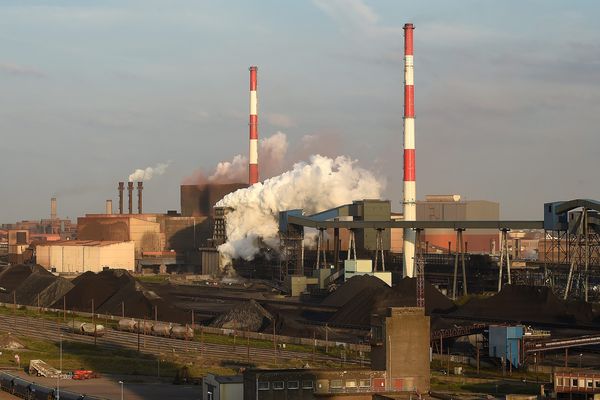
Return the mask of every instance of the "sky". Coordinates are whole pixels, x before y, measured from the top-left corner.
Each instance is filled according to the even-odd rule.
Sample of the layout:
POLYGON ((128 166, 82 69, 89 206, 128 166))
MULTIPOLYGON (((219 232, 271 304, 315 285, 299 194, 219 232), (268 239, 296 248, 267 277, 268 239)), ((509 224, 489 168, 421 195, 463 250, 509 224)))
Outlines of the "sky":
POLYGON ((159 212, 179 208, 179 184, 198 169, 209 171, 219 162, 248 152, 248 66, 258 65, 260 137, 267 137, 281 131, 287 135, 290 155, 299 150, 305 135, 318 136, 323 154, 348 155, 386 181, 385 195, 399 212, 402 193, 403 24, 411 21, 415 26, 415 96, 418 199, 428 194, 461 193, 465 199, 499 201, 502 219, 542 219, 542 202, 580 198, 600 199, 600 23, 599 1, 419 1, 315 0, 311 1, 57 0, 52 1, 4 0, 0 2, 0 190, 0 222, 49 217, 49 197, 57 196, 59 216, 74 218, 88 213, 103 212, 105 199, 116 199, 116 185, 137 169, 168 164, 163 173, 145 182, 144 211, 159 212))

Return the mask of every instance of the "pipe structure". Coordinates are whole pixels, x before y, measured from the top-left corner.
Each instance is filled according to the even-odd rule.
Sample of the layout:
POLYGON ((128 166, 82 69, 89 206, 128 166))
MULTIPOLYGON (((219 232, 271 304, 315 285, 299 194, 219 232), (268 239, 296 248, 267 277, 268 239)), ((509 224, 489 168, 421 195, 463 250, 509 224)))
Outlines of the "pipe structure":
POLYGON ((249 185, 256 184, 259 180, 258 157, 258 119, 257 110, 258 106, 257 93, 257 66, 252 66, 249 68, 250 72, 250 98, 249 133, 249 139, 250 143, 249 148, 249 185))
POLYGON ((112 200, 108 199, 107 201, 106 199, 105 213, 108 215, 112 214, 112 200))
POLYGON ((54 197, 52 197, 51 200, 51 214, 50 216, 51 220, 55 220, 57 217, 57 199, 54 197))
MULTIPOLYGON (((403 205, 404 220, 409 221, 416 221, 416 209, 415 144, 414 98, 414 79, 413 24, 408 23, 404 25, 404 49, 405 53, 404 60, 404 78, 405 82, 404 91, 404 189, 403 205)), ((415 277, 414 265, 416 232, 413 229, 405 228, 403 234, 403 276, 415 277)))
POLYGON ((119 214, 123 214, 124 208, 124 182, 120 182, 118 183, 119 203, 119 214))
POLYGON ((138 213, 140 214, 144 213, 142 211, 142 197, 143 183, 142 181, 138 181, 137 183, 138 199, 138 213))
POLYGON ((133 196, 134 186, 133 182, 128 182, 128 212, 129 214, 133 214, 133 196))

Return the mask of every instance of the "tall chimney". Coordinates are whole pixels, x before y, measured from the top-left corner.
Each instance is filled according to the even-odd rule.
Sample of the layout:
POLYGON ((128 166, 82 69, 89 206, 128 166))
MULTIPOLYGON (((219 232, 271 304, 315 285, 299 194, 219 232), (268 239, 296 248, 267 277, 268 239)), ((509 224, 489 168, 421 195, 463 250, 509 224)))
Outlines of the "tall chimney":
POLYGON ((141 214, 142 214, 142 197, 143 183, 142 181, 138 181, 137 183, 138 197, 138 213, 141 214))
POLYGON ((108 199, 106 202, 105 214, 109 215, 112 214, 112 200, 108 199))
POLYGON ((252 66, 249 68, 250 72, 250 104, 249 127, 249 137, 250 141, 249 152, 249 184, 251 185, 259 181, 258 157, 258 135, 257 94, 257 66, 252 66))
POLYGON ((119 199, 119 214, 123 214, 124 210, 124 182, 120 182, 118 183, 119 199))
POLYGON ((52 197, 51 200, 51 213, 50 218, 51 220, 55 220, 57 217, 57 199, 54 197, 52 197))
POLYGON ((128 182, 128 213, 131 214, 133 213, 133 196, 134 186, 133 182, 128 182))
MULTIPOLYGON (((405 54, 404 61, 404 79, 405 83, 404 92, 404 191, 403 204, 404 220, 409 221, 416 221, 416 190, 415 167, 415 133, 414 110, 414 79, 413 24, 408 23, 404 25, 404 50, 405 54)), ((415 277, 414 265, 416 232, 410 228, 405 228, 403 234, 404 269, 403 276, 415 277)))

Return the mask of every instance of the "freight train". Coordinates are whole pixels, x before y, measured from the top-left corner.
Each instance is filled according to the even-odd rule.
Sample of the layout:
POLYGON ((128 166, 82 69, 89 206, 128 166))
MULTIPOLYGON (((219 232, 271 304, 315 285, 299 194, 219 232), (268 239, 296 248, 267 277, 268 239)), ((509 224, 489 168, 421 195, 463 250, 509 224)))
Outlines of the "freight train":
POLYGON ((191 327, 175 324, 159 322, 143 321, 132 319, 120 319, 118 323, 118 329, 122 331, 140 333, 151 335, 187 340, 193 339, 194 335, 194 331, 191 327))
POLYGON ((87 395, 83 395, 61 390, 59 394, 56 389, 57 388, 44 386, 38 383, 32 382, 6 372, 0 372, 0 388, 5 391, 15 396, 28 400, 55 400, 59 398, 62 400, 100 400, 100 398, 87 395))

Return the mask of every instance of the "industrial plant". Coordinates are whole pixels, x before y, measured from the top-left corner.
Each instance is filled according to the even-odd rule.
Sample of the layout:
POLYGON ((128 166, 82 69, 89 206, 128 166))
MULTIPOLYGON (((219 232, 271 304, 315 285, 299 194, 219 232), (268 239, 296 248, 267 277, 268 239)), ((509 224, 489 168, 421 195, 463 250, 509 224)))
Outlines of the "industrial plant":
MULTIPOLYGON (((543 398, 596 398, 600 393, 600 350, 600 201, 579 198, 540 203, 538 220, 502 220, 499 202, 489 199, 466 199, 459 193, 417 195, 416 154, 414 25, 404 24, 404 71, 403 150, 397 150, 404 163, 402 210, 383 197, 374 175, 343 158, 333 159, 316 155, 279 176, 261 176, 259 152, 258 67, 250 66, 248 179, 241 182, 210 180, 180 185, 180 210, 149 211, 142 194, 152 181, 115 181, 101 201, 105 213, 88 213, 72 221, 58 216, 58 198, 51 197, 49 218, 2 225, 0 232, 0 331, 17 338, 60 343, 61 365, 63 341, 106 351, 126 351, 127 357, 158 365, 179 382, 191 385, 197 399, 341 399, 480 398, 484 395, 516 399, 543 398)), ((40 359, 37 350, 19 351, 18 366, 0 373, 0 388, 23 398, 92 398, 72 383, 69 389, 76 396, 59 390, 62 380, 95 379, 96 373, 67 369, 40 359), (24 376, 22 365, 28 364, 29 376, 24 376)), ((149 369, 140 364, 128 372, 146 376, 149 369)))

